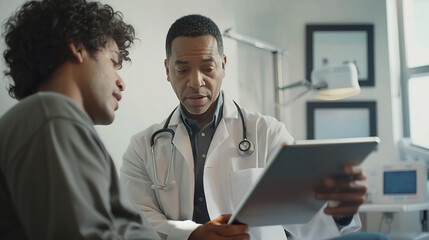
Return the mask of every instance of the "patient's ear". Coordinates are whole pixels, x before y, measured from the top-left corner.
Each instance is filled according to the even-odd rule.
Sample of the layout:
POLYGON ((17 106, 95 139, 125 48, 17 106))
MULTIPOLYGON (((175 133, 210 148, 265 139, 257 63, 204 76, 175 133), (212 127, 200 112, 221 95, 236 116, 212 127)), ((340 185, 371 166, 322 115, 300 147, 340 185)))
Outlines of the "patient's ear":
POLYGON ((72 42, 68 44, 68 45, 72 60, 75 61, 79 62, 77 63, 82 63, 84 58, 84 56, 86 53, 86 51, 83 45, 84 44, 77 44, 72 42))

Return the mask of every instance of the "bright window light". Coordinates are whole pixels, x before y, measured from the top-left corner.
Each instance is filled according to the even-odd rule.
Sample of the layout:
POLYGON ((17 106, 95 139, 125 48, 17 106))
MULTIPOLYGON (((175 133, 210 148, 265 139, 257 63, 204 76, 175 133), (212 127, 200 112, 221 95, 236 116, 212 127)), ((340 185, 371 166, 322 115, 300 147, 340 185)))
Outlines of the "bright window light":
POLYGON ((404 4, 404 27, 405 35, 404 33, 406 48, 406 55, 408 66, 411 68, 425 65, 429 65, 429 32, 427 29, 427 24, 429 21, 429 0, 407 0, 403 2, 404 4))
POLYGON ((410 78, 408 82, 409 92, 408 91, 409 101, 410 127, 410 135, 412 143, 419 146, 429 149, 429 109, 428 111, 429 96, 428 92, 429 86, 429 75, 425 75, 427 76, 422 76, 410 78))

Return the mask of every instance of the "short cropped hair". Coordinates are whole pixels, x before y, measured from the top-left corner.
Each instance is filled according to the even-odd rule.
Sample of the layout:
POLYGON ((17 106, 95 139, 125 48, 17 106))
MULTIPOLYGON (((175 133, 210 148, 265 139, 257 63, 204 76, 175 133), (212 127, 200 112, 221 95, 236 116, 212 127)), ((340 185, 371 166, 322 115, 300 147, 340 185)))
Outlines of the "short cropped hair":
POLYGON ((124 60, 130 61, 128 50, 135 38, 135 31, 132 26, 123 22, 122 12, 116 12, 109 5, 83 0, 45 0, 41 1, 31 1, 24 3, 14 16, 10 17, 3 26, 6 45, 6 50, 2 53, 8 68, 4 75, 12 77, 13 83, 8 86, 9 96, 20 100, 36 92, 38 87, 49 79, 50 75, 72 56, 67 45, 71 43, 77 45, 82 44, 92 57, 100 50, 105 47, 109 39, 113 39, 118 46, 120 54, 124 60))
POLYGON ((219 53, 222 57, 223 53, 223 41, 222 36, 218 27, 210 18, 200 15, 196 14, 192 14, 180 18, 173 23, 170 28, 167 34, 166 41, 166 56, 168 60, 172 55, 171 48, 173 40, 178 37, 196 37, 206 35, 212 35, 216 39, 219 53))

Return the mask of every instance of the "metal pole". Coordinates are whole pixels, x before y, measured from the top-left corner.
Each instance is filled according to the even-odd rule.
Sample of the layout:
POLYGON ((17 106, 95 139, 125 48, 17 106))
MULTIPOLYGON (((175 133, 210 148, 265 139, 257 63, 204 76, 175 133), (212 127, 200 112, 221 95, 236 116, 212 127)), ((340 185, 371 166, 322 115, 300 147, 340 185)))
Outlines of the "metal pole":
POLYGON ((428 211, 427 209, 422 211, 421 212, 421 219, 422 231, 424 232, 428 232, 429 228, 428 221, 428 211))
POLYGON ((250 37, 246 36, 236 33, 231 32, 232 27, 228 29, 223 32, 223 36, 227 37, 246 44, 250 45, 254 47, 272 52, 276 52, 280 53, 284 55, 288 55, 288 52, 284 50, 278 48, 269 43, 250 37))
POLYGON ((282 54, 279 54, 279 52, 275 51, 271 53, 273 54, 274 79, 275 107, 275 111, 276 117, 279 121, 284 122, 284 111, 283 107, 284 103, 283 91, 278 89, 283 86, 282 67, 282 54))
POLYGON ((288 55, 287 52, 274 46, 270 44, 253 38, 241 35, 242 34, 232 33, 231 30, 233 28, 228 28, 230 29, 225 30, 223 34, 224 36, 238 41, 244 43, 248 44, 254 47, 272 52, 273 56, 274 74, 274 78, 275 110, 275 117, 280 121, 284 122, 284 113, 283 106, 284 104, 283 91, 279 88, 284 86, 283 82, 282 69, 282 55, 288 55))

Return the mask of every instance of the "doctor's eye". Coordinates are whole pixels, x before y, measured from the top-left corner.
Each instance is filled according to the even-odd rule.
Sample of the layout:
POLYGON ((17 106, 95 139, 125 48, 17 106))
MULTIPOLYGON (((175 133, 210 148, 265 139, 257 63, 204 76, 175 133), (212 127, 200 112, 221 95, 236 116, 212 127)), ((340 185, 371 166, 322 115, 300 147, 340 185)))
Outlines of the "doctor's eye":
POLYGON ((204 71, 207 73, 210 73, 214 71, 214 67, 207 67, 205 69, 204 67, 204 71))
POLYGON ((183 68, 175 70, 179 73, 186 73, 187 71, 187 69, 184 69, 183 68))

